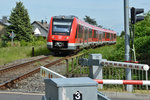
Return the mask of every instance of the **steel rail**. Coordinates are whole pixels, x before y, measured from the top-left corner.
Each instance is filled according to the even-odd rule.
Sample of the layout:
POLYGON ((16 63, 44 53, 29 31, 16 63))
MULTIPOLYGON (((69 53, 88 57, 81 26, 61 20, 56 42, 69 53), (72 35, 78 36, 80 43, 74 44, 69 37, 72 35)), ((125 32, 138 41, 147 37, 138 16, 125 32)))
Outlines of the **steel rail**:
POLYGON ((30 64, 34 63, 38 61, 42 61, 49 58, 49 56, 47 57, 45 57, 38 59, 27 62, 21 64, 15 65, 11 67, 2 69, 0 71, 0 75, 5 72, 11 71, 13 69, 19 68, 25 66, 26 66, 30 64))
MULTIPOLYGON (((31 71, 25 74, 13 79, 8 81, 1 84, 0 85, 0 89, 5 89, 9 88, 19 81, 20 81, 35 74, 36 73, 40 72, 40 68, 38 68, 36 69, 31 71)), ((70 56, 68 56, 61 58, 46 65, 43 65, 47 68, 50 67, 63 61, 70 58, 71 56, 72 58, 71 54, 70 56)), ((81 54, 80 53, 80 55, 81 55, 81 54)))

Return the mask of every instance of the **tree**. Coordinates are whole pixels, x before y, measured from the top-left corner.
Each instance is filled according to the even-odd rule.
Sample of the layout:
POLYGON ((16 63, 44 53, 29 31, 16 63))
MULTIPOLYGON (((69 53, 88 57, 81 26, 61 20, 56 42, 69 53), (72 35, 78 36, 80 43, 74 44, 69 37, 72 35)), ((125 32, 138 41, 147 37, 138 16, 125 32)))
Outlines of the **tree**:
POLYGON ((134 43, 135 43, 136 54, 138 61, 142 62, 140 63, 145 63, 150 64, 149 62, 150 58, 150 10, 149 12, 145 14, 145 16, 144 20, 136 23, 135 26, 135 39, 134 43), (148 62, 145 62, 146 61, 148 62))
POLYGON ((123 31, 122 30, 120 37, 121 37, 125 36, 125 32, 123 31))
POLYGON ((90 16, 85 16, 84 21, 88 23, 93 25, 98 26, 97 21, 96 23, 95 19, 90 18, 90 16))
POLYGON ((144 20, 135 24, 135 38, 138 38, 146 36, 150 36, 150 10, 149 12, 145 14, 145 16, 144 20))
POLYGON ((31 41, 32 37, 31 39, 32 31, 32 26, 30 22, 30 20, 27 9, 26 10, 22 2, 16 2, 16 6, 11 12, 10 18, 9 19, 9 23, 12 25, 8 26, 7 30, 7 34, 9 34, 13 31, 16 35, 15 39, 18 40, 20 40, 31 41))

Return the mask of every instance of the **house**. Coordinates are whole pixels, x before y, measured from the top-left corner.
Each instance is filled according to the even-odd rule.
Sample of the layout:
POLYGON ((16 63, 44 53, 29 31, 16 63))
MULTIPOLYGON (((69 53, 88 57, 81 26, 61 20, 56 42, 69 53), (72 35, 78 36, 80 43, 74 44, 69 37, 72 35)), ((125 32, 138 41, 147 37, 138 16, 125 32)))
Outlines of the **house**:
POLYGON ((40 21, 34 21, 32 24, 35 37, 36 36, 41 36, 47 38, 49 26, 47 23, 48 22, 44 22, 43 19, 40 23, 40 21))
POLYGON ((0 18, 0 38, 1 36, 1 35, 6 33, 6 26, 11 25, 8 23, 7 16, 3 16, 1 20, 0 18))

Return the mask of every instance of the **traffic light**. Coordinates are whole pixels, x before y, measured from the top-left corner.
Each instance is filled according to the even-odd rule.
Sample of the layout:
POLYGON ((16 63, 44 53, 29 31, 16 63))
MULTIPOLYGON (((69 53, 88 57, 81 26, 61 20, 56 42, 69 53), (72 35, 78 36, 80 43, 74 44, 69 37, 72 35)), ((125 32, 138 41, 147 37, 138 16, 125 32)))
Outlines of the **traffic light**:
POLYGON ((134 24, 139 21, 144 20, 144 16, 137 16, 135 15, 140 14, 144 12, 144 9, 142 8, 136 8, 132 7, 131 10, 131 23, 134 24))

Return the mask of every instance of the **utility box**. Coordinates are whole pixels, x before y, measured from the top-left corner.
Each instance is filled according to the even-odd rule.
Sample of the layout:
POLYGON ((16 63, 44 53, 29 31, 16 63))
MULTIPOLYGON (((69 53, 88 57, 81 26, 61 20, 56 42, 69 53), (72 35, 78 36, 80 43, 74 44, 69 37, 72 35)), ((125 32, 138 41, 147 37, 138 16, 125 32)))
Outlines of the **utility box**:
POLYGON ((96 82, 91 79, 87 77, 88 78, 60 78, 46 79, 44 80, 45 84, 45 92, 46 100, 98 100, 97 93, 97 84, 98 86, 97 82, 96 82))

